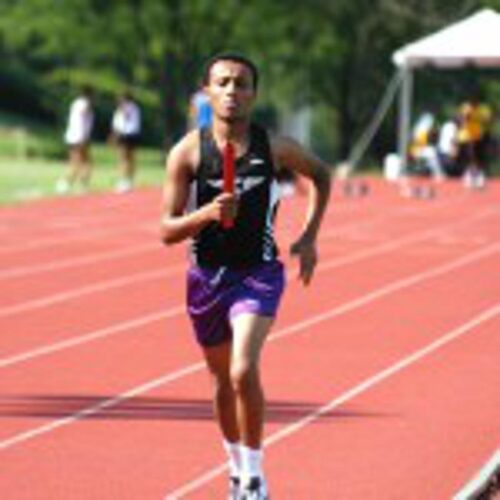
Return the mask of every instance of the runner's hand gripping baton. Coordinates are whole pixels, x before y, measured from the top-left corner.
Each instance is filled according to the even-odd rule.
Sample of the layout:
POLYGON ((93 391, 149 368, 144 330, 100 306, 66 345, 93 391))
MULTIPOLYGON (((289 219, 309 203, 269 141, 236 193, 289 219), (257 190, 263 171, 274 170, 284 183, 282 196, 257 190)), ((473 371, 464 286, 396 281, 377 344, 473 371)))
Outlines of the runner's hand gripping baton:
MULTIPOLYGON (((235 157, 234 146, 228 141, 224 147, 223 154, 223 189, 225 193, 234 194, 235 188, 235 157)), ((232 218, 222 219, 222 224, 223 228, 228 229, 233 227, 234 223, 234 219, 232 218)))

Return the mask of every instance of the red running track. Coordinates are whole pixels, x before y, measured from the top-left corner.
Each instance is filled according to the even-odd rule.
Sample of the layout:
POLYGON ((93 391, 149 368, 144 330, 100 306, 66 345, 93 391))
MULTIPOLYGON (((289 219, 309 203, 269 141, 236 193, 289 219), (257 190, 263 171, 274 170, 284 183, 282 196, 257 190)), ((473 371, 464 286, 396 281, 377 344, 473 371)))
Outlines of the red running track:
MULTIPOLYGON (((492 182, 484 192, 467 192, 453 182, 440 187, 438 197, 432 201, 401 199, 390 186, 373 180, 371 197, 350 200, 335 195, 320 240, 321 263, 312 286, 304 290, 297 282, 295 264, 286 257, 286 248, 300 227, 303 199, 285 199, 278 224, 278 235, 288 267, 289 285, 280 315, 263 356, 263 373, 268 399, 265 465, 274 499, 444 499, 460 490, 492 455, 499 444, 500 379, 496 354, 500 348, 500 230, 497 223, 500 209, 500 184, 492 182)), ((210 410, 210 386, 183 310, 185 246, 165 250, 158 242, 159 191, 139 191, 126 196, 110 195, 53 200, 0 210, 0 415, 1 499, 225 499, 224 457, 210 410)))

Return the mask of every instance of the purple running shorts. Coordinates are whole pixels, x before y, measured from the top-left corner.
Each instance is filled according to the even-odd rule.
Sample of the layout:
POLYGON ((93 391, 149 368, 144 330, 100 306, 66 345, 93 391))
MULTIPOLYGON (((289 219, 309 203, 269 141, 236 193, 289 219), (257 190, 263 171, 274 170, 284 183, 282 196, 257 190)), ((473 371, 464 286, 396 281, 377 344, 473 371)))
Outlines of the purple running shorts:
POLYGON ((204 347, 216 346, 231 339, 232 334, 230 324, 230 320, 241 313, 251 313, 263 316, 275 317, 285 285, 284 265, 278 260, 250 268, 234 270, 223 267, 216 269, 201 268, 194 266, 188 271, 187 294, 187 302, 188 312, 195 330, 197 341, 204 347))

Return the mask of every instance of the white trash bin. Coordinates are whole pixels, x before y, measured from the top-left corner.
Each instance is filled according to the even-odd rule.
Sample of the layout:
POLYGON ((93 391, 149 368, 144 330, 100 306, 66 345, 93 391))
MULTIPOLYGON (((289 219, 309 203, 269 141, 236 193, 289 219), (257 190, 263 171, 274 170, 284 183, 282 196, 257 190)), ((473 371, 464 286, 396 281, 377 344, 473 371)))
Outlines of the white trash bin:
POLYGON ((398 154, 394 153, 389 153, 384 159, 384 178, 390 182, 394 182, 398 180, 401 176, 402 172, 402 168, 400 159, 398 154))

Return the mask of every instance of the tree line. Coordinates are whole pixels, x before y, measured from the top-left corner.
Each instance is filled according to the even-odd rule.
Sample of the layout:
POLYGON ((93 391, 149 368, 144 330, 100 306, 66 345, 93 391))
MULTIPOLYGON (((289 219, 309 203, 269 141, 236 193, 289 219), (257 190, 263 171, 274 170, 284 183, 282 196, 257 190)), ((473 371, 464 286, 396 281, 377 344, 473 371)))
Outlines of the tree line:
MULTIPOLYGON (((247 2, 240 0, 99 0, 0 0, 0 109, 7 109, 62 126, 66 116, 68 101, 82 84, 92 84, 99 96, 98 109, 103 117, 110 114, 115 95, 126 86, 132 89, 144 110, 147 139, 153 144, 171 143, 185 130, 187 101, 199 82, 201 65, 206 58, 221 50, 239 51, 254 59, 261 71, 263 84, 259 99, 261 115, 268 118, 285 110, 305 104, 321 110, 321 126, 327 142, 335 143, 335 156, 344 158, 371 115, 394 70, 390 56, 399 47, 487 6, 500 10, 500 0, 327 0, 254 0, 247 2)), ((423 99, 428 88, 434 102, 451 100, 450 88, 436 87, 432 77, 423 77, 423 99)), ((377 139, 379 147, 385 148, 393 138, 393 126, 388 124, 377 139)), ((458 96, 470 79, 464 78, 463 85, 454 85, 452 93, 458 96)), ((100 125, 104 135, 105 122, 100 125)))

